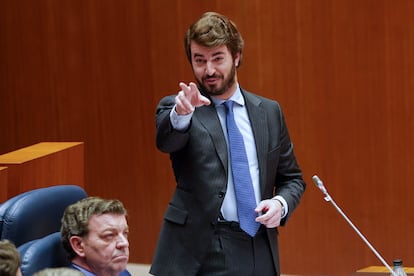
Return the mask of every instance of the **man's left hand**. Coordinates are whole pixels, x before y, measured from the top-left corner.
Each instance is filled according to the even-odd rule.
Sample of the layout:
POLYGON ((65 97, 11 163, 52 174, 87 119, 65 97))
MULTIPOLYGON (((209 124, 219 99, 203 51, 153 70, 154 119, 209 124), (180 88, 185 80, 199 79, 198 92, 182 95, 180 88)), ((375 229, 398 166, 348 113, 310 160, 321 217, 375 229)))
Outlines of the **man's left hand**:
POLYGON ((273 199, 267 199, 269 200, 264 200, 259 203, 255 210, 257 213, 262 214, 256 218, 256 221, 259 222, 264 225, 268 228, 271 228, 278 227, 280 224, 282 213, 282 209, 283 207, 280 201, 273 199))

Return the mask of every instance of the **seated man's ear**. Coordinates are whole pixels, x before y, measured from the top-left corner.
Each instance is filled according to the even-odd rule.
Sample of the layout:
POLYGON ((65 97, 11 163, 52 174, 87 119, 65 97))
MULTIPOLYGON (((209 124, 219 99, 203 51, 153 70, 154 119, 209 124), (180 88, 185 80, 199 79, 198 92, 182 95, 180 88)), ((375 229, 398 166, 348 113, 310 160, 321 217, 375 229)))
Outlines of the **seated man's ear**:
POLYGON ((85 256, 84 243, 82 238, 78 236, 72 236, 70 239, 70 243, 72 248, 78 256, 83 257, 85 256))

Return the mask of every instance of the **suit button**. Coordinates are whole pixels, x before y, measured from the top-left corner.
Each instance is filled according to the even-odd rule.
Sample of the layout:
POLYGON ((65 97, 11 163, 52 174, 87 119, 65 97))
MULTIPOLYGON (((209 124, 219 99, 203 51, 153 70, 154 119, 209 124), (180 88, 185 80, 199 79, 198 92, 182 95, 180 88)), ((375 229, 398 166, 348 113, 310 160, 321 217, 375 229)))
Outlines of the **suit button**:
POLYGON ((224 192, 220 192, 218 196, 219 198, 223 198, 225 194, 224 192))

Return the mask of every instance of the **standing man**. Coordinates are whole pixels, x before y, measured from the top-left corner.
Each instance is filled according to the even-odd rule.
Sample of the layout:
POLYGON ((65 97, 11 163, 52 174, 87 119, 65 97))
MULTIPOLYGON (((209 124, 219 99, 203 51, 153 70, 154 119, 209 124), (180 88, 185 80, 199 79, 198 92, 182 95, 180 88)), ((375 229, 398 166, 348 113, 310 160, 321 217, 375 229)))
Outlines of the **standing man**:
POLYGON ((224 16, 213 12, 207 12, 189 28, 185 37, 185 49, 197 83, 179 83, 181 90, 177 95, 163 98, 157 107, 156 118, 157 133, 156 138, 157 147, 162 151, 170 154, 176 181, 176 188, 166 212, 157 247, 150 272, 155 275, 252 275, 263 276, 280 275, 277 237, 279 225, 284 225, 298 204, 305 189, 305 184, 294 154, 282 111, 277 102, 248 92, 239 86, 236 72, 242 61, 243 40, 234 23, 224 16))
POLYGON ((122 203, 118 200, 109 200, 96 197, 87 197, 67 207, 64 212, 62 219, 61 233, 63 246, 68 253, 69 258, 71 261, 71 267, 82 272, 86 276, 128 276, 132 275, 126 269, 129 258, 129 246, 128 235, 129 231, 126 218, 127 212, 122 203))

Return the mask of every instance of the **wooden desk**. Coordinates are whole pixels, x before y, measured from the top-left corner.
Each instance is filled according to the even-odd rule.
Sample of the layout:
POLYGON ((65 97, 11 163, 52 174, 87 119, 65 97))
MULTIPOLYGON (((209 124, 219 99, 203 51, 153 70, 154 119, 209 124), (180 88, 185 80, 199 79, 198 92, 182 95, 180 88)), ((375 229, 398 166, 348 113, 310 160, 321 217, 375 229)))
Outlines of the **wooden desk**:
POLYGON ((43 142, 8 153, 0 155, 0 167, 7 167, 7 186, 6 193, 8 198, 32 189, 62 184, 72 184, 84 187, 84 146, 83 142, 43 142))
MULTIPOLYGON (((389 270, 384 266, 369 266, 369 267, 358 270, 355 274, 352 275, 359 276, 382 276, 389 275, 391 274, 389 270)), ((404 267, 404 269, 408 275, 414 274, 414 267, 404 267)))

